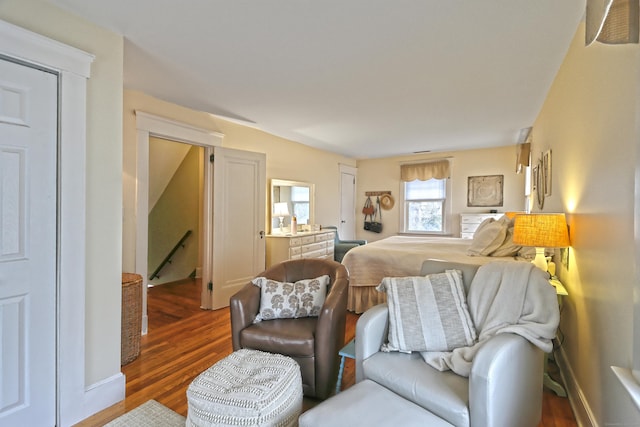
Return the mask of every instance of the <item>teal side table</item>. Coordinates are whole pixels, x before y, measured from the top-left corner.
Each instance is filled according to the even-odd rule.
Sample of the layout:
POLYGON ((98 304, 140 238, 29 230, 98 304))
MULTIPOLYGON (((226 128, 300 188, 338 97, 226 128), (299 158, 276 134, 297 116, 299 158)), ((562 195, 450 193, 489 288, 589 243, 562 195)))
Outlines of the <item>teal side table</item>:
POLYGON ((355 359, 355 338, 348 343, 339 351, 339 355, 341 358, 338 376, 336 387, 336 394, 340 392, 342 379, 344 370, 345 358, 355 359))

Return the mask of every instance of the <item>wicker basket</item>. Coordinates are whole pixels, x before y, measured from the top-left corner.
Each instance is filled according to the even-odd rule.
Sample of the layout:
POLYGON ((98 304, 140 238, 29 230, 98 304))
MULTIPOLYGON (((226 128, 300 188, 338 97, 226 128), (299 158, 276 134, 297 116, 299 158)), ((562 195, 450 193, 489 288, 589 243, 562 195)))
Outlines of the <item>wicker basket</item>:
POLYGON ((140 353, 140 343, 142 323, 142 276, 136 274, 122 273, 122 293, 121 334, 121 365, 124 365, 136 359, 140 353))

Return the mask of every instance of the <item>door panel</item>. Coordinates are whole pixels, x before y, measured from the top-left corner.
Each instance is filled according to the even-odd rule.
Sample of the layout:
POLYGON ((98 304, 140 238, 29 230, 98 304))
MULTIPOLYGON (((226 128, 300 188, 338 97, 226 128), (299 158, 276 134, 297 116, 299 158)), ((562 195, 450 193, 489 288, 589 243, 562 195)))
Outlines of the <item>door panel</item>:
POLYGON ((56 393, 55 378, 56 345, 56 203, 57 75, 0 59, 0 344, 2 356, 0 360, 0 425, 54 425, 56 393))
POLYGON ((255 276, 265 268, 265 240, 266 158, 265 154, 215 147, 213 212, 213 246, 211 307, 214 309, 228 306, 230 297, 255 276))
POLYGON ((352 167, 341 165, 340 170, 341 195, 340 210, 340 223, 338 228, 340 238, 346 240, 356 239, 355 230, 355 205, 356 177, 357 169, 352 167))

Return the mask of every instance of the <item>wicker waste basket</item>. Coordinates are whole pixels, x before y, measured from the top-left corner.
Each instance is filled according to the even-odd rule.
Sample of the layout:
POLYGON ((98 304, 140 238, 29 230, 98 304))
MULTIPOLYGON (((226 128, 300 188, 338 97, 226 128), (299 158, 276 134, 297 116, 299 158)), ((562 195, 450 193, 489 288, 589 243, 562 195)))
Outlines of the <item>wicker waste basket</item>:
POLYGON ((122 273, 122 302, 121 325, 121 365, 124 365, 136 359, 140 353, 140 344, 142 321, 142 276, 137 274, 127 273, 122 273))

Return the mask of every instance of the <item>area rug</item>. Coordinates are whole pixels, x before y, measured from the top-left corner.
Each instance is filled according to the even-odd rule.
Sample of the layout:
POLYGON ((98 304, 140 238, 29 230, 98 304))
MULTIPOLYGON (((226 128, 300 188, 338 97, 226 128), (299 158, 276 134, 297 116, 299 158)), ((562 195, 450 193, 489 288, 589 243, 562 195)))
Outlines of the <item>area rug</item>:
POLYGON ((105 427, 178 427, 185 427, 186 418, 154 400, 150 400, 105 425, 105 427))

